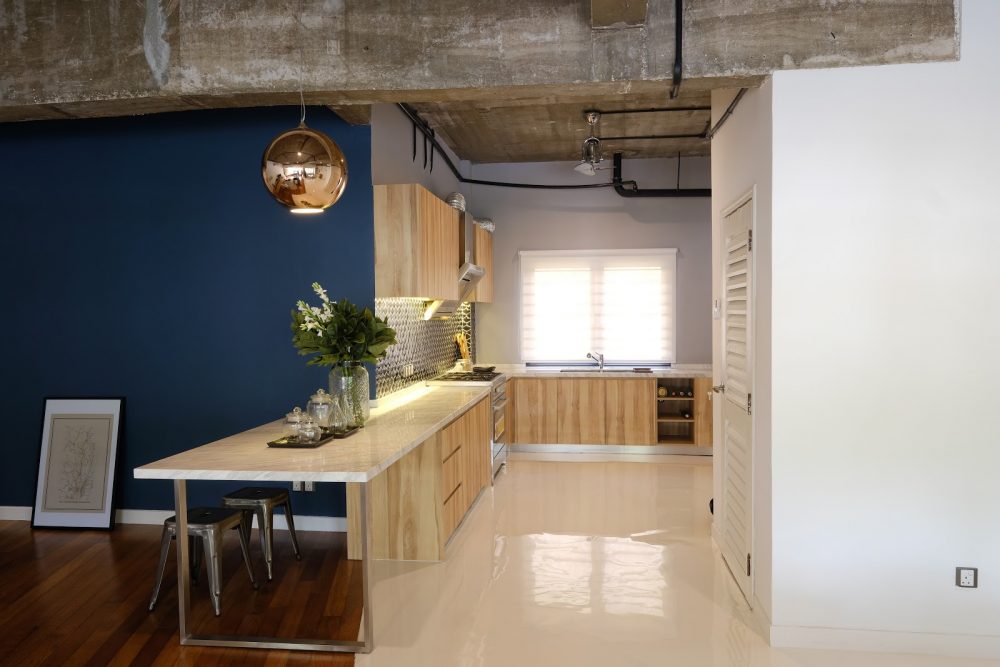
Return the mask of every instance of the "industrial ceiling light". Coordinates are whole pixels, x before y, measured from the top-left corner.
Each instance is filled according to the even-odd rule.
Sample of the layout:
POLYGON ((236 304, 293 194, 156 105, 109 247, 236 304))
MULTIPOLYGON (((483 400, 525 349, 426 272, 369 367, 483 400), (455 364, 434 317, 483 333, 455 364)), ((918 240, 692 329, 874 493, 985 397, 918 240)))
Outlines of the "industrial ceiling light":
POLYGON ((590 136, 583 143, 580 163, 574 167, 575 171, 585 175, 592 176, 596 175, 596 165, 600 163, 603 159, 601 143, 600 139, 596 135, 596 125, 600 118, 600 113, 596 111, 586 111, 584 116, 590 126, 590 136))
POLYGON ((296 214, 312 214, 321 213, 339 200, 347 184, 347 166, 345 156, 337 144, 328 136, 322 132, 309 128, 305 124, 305 104, 300 92, 302 114, 298 127, 281 133, 271 141, 264 152, 262 160, 262 176, 269 193, 280 203, 296 214))

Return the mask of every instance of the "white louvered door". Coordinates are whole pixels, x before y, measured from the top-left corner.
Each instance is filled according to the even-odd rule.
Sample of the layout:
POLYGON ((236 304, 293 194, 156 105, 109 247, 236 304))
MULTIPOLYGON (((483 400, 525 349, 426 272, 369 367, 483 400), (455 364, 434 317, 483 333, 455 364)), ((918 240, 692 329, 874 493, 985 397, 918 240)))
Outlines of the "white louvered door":
POLYGON ((720 508, 722 553, 747 601, 752 604, 751 552, 752 538, 752 360, 751 356, 752 276, 752 238, 753 198, 748 198, 724 214, 723 225, 723 351, 722 451, 722 500, 720 508))

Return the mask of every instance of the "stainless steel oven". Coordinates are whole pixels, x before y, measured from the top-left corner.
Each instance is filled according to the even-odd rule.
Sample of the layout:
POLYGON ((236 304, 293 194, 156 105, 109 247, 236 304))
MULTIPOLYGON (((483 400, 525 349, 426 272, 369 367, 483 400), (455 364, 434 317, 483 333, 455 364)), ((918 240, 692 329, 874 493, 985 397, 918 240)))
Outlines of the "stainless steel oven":
POLYGON ((496 475, 507 460, 506 409, 507 405, 506 388, 506 378, 502 376, 493 382, 491 390, 491 399, 493 419, 492 447, 493 465, 493 475, 496 475))

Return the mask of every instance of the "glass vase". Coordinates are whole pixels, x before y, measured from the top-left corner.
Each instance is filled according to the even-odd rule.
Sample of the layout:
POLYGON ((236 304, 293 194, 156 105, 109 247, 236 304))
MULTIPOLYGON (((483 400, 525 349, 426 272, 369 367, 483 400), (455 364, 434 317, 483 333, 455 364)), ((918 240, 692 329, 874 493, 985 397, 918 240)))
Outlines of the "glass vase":
POLYGON ((330 394, 338 404, 344 416, 347 428, 359 427, 364 425, 369 416, 369 373, 362 364, 353 362, 334 365, 329 374, 329 386, 330 394))

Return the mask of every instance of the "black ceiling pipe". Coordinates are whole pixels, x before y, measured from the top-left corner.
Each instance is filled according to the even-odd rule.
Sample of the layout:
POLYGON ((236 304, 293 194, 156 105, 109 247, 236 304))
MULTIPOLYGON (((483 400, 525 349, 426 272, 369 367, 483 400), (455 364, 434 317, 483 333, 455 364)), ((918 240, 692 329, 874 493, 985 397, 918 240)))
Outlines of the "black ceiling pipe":
POLYGON ((675 59, 673 68, 672 85, 670 93, 670 99, 674 99, 678 97, 680 90, 682 78, 682 55, 683 17, 683 0, 675 0, 675 59))
POLYGON ((678 198, 711 197, 711 188, 693 189, 639 189, 635 181, 622 181, 622 153, 613 153, 613 181, 615 192, 622 197, 647 197, 678 198))
POLYGON ((692 112, 711 111, 711 106, 686 106, 684 107, 662 107, 634 109, 619 109, 607 111, 603 110, 595 110, 603 116, 608 115, 651 113, 680 112, 692 112))
MULTIPOLYGON (((419 131, 424 138, 424 168, 427 168, 427 147, 430 146, 431 154, 431 160, 433 160, 433 151, 437 151, 443 159, 455 178, 462 183, 501 187, 533 189, 550 189, 554 190, 569 189, 588 189, 613 187, 615 183, 607 182, 569 185, 563 184, 555 185, 506 182, 500 182, 477 179, 472 179, 464 177, 436 139, 433 129, 419 116, 415 110, 403 103, 397 103, 397 107, 407 116, 413 125, 414 131, 419 131)), ((416 139, 414 134, 413 156, 414 162, 416 158, 416 139)))

